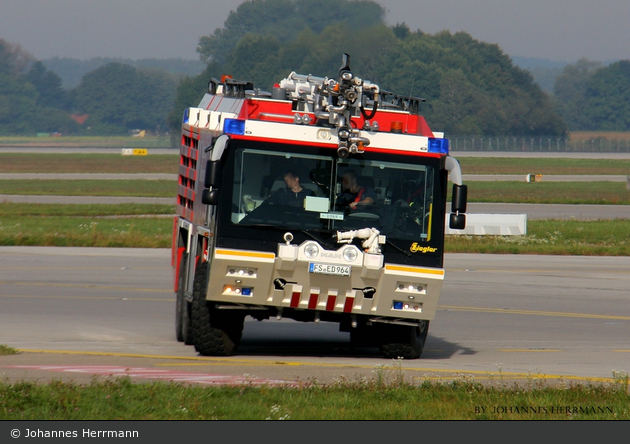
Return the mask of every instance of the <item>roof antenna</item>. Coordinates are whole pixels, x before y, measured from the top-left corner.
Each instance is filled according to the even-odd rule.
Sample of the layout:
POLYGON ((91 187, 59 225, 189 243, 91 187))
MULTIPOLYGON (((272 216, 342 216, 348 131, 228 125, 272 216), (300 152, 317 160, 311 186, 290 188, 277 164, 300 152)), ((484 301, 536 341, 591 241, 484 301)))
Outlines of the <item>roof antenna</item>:
POLYGON ((344 53, 342 59, 342 66, 339 68, 338 77, 340 80, 342 75, 345 72, 351 72, 351 70, 349 66, 350 59, 350 55, 346 53, 344 53))

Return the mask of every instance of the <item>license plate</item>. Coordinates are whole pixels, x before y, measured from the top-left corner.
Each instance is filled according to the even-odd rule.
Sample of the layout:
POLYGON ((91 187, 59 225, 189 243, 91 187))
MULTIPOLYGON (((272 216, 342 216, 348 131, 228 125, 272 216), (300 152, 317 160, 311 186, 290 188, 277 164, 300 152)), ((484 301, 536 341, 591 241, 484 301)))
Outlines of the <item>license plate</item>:
POLYGON ((309 272, 313 273, 322 274, 341 276, 350 276, 351 267, 347 265, 337 265, 327 264, 309 263, 309 272))

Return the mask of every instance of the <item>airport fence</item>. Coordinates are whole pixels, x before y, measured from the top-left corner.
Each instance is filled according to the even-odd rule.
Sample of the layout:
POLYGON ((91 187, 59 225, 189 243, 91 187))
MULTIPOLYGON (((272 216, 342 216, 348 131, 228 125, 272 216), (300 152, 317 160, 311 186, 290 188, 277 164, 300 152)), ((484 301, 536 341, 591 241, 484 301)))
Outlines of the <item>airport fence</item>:
POLYGON ((566 138, 547 136, 449 136, 450 150, 457 151, 497 151, 520 152, 630 152, 630 138, 610 138, 602 137, 584 138, 573 140, 566 138))

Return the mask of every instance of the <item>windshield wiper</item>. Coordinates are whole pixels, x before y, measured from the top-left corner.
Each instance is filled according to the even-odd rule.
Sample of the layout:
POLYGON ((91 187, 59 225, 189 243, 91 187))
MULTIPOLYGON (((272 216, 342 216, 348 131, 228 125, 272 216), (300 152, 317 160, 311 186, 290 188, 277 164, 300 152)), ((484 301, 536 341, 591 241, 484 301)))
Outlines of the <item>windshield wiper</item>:
POLYGON ((332 245, 318 237, 309 232, 309 231, 300 229, 300 233, 301 232, 319 243, 326 248, 326 249, 331 250, 335 249, 334 245, 332 245))
POLYGON ((390 240, 386 239, 386 244, 391 246, 398 251, 404 254, 408 257, 411 257, 411 252, 407 251, 404 250, 399 247, 391 242, 390 240))

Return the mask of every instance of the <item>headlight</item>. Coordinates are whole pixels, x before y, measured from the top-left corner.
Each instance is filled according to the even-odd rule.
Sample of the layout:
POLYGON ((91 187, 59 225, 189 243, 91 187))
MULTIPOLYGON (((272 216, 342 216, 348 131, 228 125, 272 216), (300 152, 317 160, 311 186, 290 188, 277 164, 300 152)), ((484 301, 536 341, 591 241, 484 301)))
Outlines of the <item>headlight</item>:
POLYGON ((356 249, 351 247, 348 247, 343 250, 343 256, 345 260, 349 262, 353 262, 357 259, 358 255, 358 253, 356 249))
POLYGON ((307 257, 311 259, 315 258, 319 253, 319 247, 315 244, 309 244, 305 246, 305 248, 304 252, 307 257))

